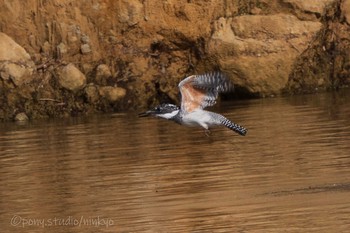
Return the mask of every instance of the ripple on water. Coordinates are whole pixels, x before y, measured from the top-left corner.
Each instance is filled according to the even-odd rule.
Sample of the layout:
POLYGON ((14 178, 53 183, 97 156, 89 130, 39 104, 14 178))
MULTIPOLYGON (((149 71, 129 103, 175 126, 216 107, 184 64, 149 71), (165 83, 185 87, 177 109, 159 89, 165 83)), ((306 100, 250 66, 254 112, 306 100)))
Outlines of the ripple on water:
POLYGON ((30 123, 25 125, 4 124, 0 137, 0 208, 1 218, 0 227, 4 233, 21 229, 10 224, 14 214, 26 219, 42 219, 48 221, 53 218, 74 219, 98 217, 114 221, 108 226, 92 226, 91 222, 80 227, 68 225, 38 227, 25 225, 25 231, 76 232, 86 231, 123 232, 334 232, 346 232, 350 226, 350 153, 350 94, 340 92, 284 98, 248 100, 224 103, 216 109, 235 122, 241 124, 249 129, 247 136, 243 137, 223 128, 212 129, 212 137, 206 137, 201 129, 183 127, 171 122, 154 119, 140 119, 131 114, 30 123))

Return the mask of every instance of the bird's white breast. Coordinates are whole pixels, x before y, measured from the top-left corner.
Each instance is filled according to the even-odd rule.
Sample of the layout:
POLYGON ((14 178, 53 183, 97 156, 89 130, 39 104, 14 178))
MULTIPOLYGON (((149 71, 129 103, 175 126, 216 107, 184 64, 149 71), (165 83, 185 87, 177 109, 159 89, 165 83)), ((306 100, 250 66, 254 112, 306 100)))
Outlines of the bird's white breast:
POLYGON ((211 125, 211 116, 207 111, 198 109, 200 110, 198 110, 194 111, 183 116, 182 121, 182 122, 184 125, 195 126, 201 126, 205 128, 208 128, 209 125, 211 125))
POLYGON ((179 110, 175 110, 175 111, 168 113, 163 114, 159 114, 158 117, 165 118, 165 119, 169 119, 173 117, 177 114, 178 114, 179 110))

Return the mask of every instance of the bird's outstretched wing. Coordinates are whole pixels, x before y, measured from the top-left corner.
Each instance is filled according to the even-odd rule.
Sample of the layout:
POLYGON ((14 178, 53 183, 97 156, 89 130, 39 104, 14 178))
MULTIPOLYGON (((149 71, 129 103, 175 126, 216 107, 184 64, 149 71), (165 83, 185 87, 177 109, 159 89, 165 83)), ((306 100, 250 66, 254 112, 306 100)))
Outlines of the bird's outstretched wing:
POLYGON ((219 72, 213 72, 200 75, 193 75, 186 78, 179 83, 179 87, 181 94, 181 108, 183 111, 190 112, 194 111, 196 109, 203 109, 209 106, 213 106, 216 102, 219 93, 223 92, 227 92, 233 90, 233 85, 229 78, 228 78, 223 74, 219 72))

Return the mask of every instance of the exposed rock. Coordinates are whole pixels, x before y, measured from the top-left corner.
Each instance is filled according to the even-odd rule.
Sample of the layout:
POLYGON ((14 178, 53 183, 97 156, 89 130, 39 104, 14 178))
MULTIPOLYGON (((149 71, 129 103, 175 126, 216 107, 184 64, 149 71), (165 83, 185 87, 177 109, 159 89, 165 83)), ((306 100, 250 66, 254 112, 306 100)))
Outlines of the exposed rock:
POLYGON ((88 84, 85 88, 84 90, 85 92, 86 97, 89 103, 96 103, 99 99, 100 98, 99 93, 98 87, 92 84, 88 84))
POLYGON ((71 25, 69 26, 68 26, 66 30, 67 30, 66 32, 68 37, 67 39, 68 43, 72 44, 79 41, 79 39, 81 35, 81 31, 79 26, 77 25, 71 25))
POLYGON ((60 71, 58 78, 58 80, 61 86, 69 90, 73 91, 77 91, 81 89, 85 86, 86 82, 86 78, 84 74, 77 68, 74 66, 75 65, 71 63, 67 65, 60 71))
POLYGON ((96 79, 95 77, 96 82, 100 85, 107 85, 107 79, 112 76, 112 74, 109 68, 106 64, 100 64, 96 69, 96 79))
POLYGON ((119 5, 121 8, 118 14, 119 20, 119 21, 123 23, 127 23, 130 26, 137 24, 139 21, 143 20, 143 4, 139 2, 141 1, 135 0, 122 0, 120 5, 119 3, 119 5))
POLYGON ((62 41, 57 47, 58 52, 61 56, 62 55, 67 53, 67 47, 62 41))
POLYGON ((296 89, 302 90, 341 87, 350 83, 350 0, 320 0, 316 1, 290 0, 221 1, 215 0, 177 1, 173 0, 159 1, 122 0, 118 1, 75 1, 67 0, 53 1, 38 1, 6 0, 0 9, 0 30, 13 38, 16 43, 0 34, 0 104, 2 111, 0 118, 12 119, 14 112, 24 108, 31 118, 68 115, 98 111, 119 111, 127 108, 144 107, 166 101, 178 99, 178 82, 187 75, 220 69, 228 73, 238 87, 250 94, 262 96, 279 93, 283 90, 289 93, 296 89), (79 64, 80 71, 73 66, 72 71, 66 71, 69 63, 79 64), (55 101, 37 101, 40 96, 48 97, 55 101), (125 94, 128 89, 128 98, 120 98, 125 94), (105 104, 116 100, 119 104, 105 104), (91 84, 84 88, 87 79, 91 84), (109 65, 96 68, 101 63, 109 65), (7 41, 5 47, 2 41, 7 41), (30 57, 36 62, 35 66, 30 57))
POLYGON ((36 41, 36 37, 35 36, 31 34, 28 38, 30 46, 34 48, 38 47, 37 46, 36 41))
POLYGON ((316 13, 320 15, 323 14, 324 11, 326 6, 335 1, 336 0, 320 0, 314 1, 296 0, 283 0, 282 2, 291 4, 293 6, 296 8, 300 9, 303 11, 307 12, 316 13))
POLYGON ((26 52, 24 48, 19 45, 12 39, 4 33, 0 33, 0 65, 1 77, 6 80, 11 79, 16 86, 19 86, 25 83, 30 82, 34 78, 32 75, 34 68, 34 63, 31 59, 30 55, 26 52))
POLYGON ((99 90, 100 95, 105 98, 110 102, 115 102, 120 99, 124 97, 126 94, 126 90, 122 88, 118 87, 106 86, 104 87, 100 87, 99 90))
POLYGON ((3 60, 21 63, 32 63, 30 55, 26 52, 24 48, 17 44, 14 40, 4 33, 0 32, 0 61, 5 61, 3 60))
POLYGON ((25 114, 27 113, 22 112, 20 113, 19 113, 15 116, 14 120, 15 118, 15 121, 21 122, 28 121, 29 119, 27 115, 25 114))
POLYGON ((44 54, 49 55, 51 51, 51 44, 47 41, 46 40, 42 46, 41 45, 41 50, 44 54))
POLYGON ((16 64, 14 63, 8 63, 10 64, 6 64, 3 66, 3 70, 8 74, 10 78, 16 86, 18 86, 22 85, 25 81, 29 81, 28 78, 26 79, 23 77, 30 77, 32 73, 32 70, 28 70, 25 66, 16 64))
POLYGON ((350 86, 350 43, 350 28, 346 16, 349 11, 349 0, 344 1, 336 1, 328 7, 326 11, 322 30, 304 53, 297 60, 289 77, 288 85, 286 87, 286 92, 291 93, 312 93, 316 91, 350 86))
POLYGON ((87 54, 92 52, 91 48, 89 44, 85 44, 81 45, 81 53, 83 54, 87 54))
POLYGON ((89 36, 88 36, 84 34, 81 36, 81 42, 85 44, 86 44, 90 43, 90 39, 89 36))
POLYGON ((350 24, 350 0, 345 0, 342 2, 341 9, 342 7, 342 11, 348 24, 350 24))
POLYGON ((209 52, 217 58, 222 69, 233 75, 235 83, 246 88, 252 93, 269 94, 278 93, 287 83, 289 74, 296 59, 308 46, 310 42, 321 28, 321 23, 309 21, 301 21, 292 15, 283 14, 264 16, 265 15, 248 16, 240 16, 226 19, 220 18, 216 23, 215 30, 209 45, 209 52))
POLYGON ((4 80, 6 81, 10 79, 10 75, 8 71, 3 70, 3 71, 0 72, 0 77, 4 80))

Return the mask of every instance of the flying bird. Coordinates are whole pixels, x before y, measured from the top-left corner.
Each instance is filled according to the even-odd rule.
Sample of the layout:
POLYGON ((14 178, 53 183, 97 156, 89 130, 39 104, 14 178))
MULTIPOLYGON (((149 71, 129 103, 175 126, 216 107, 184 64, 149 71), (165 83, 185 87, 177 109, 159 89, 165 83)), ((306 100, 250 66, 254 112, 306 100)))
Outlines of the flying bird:
POLYGON ((180 90, 181 98, 181 106, 179 107, 173 104, 162 104, 146 112, 139 114, 140 117, 153 116, 167 119, 183 125, 192 126, 199 126, 204 128, 207 136, 210 134, 209 128, 213 126, 217 126, 221 125, 226 127, 243 136, 247 134, 247 129, 231 121, 222 115, 211 111, 203 110, 207 107, 215 105, 219 93, 233 91, 233 85, 230 79, 221 72, 212 72, 199 75, 191 75, 180 82, 178 86, 180 90))

